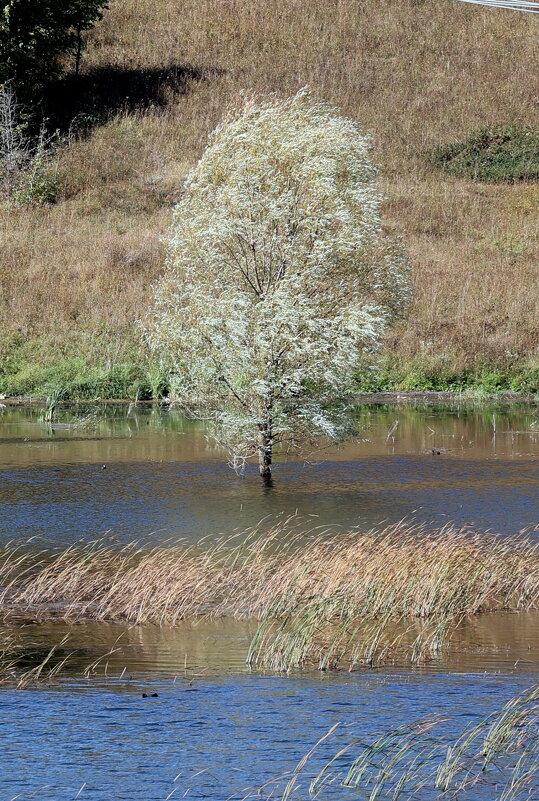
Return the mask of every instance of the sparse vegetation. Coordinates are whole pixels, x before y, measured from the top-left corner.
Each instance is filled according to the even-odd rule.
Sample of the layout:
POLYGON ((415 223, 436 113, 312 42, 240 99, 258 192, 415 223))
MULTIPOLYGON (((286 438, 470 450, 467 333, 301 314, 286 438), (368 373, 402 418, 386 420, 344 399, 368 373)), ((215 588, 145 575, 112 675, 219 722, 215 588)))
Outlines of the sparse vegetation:
POLYGON ((437 148, 432 154, 431 159, 433 164, 442 168, 451 175, 470 178, 474 180, 489 182, 515 182, 525 180, 537 180, 539 176, 539 129, 515 124, 513 125, 483 129, 473 134, 464 141, 437 148))
POLYGON ((448 718, 432 716, 399 726, 368 742, 339 722, 320 739, 293 770, 245 794, 243 798, 271 798, 285 801, 301 790, 310 798, 341 796, 338 789, 346 788, 357 797, 370 801, 397 801, 401 799, 440 799, 449 797, 458 801, 475 801, 481 797, 493 801, 526 801, 535 797, 539 789, 539 746, 537 734, 539 688, 535 686, 508 701, 505 705, 478 722, 468 726, 456 737, 443 732, 448 718), (310 761, 323 747, 325 752, 336 740, 340 747, 326 762, 318 772, 313 772, 310 761))
POLYGON ((64 647, 68 639, 67 635, 57 644, 46 650, 21 643, 14 632, 10 632, 3 630, 0 634, 0 687, 13 686, 20 689, 32 686, 47 684, 60 675, 70 657, 70 653, 64 647))
POLYGON ((50 85, 47 101, 53 127, 81 132, 58 152, 56 204, 29 208, 0 208, 1 259, 0 264, 0 366, 5 377, 80 356, 89 370, 140 361, 135 324, 149 304, 149 289, 164 265, 164 237, 185 175, 201 154, 210 132, 241 89, 289 96, 306 84, 314 95, 335 104, 373 135, 375 152, 379 154, 387 233, 402 236, 412 264, 413 298, 409 313, 388 338, 384 360, 386 374, 406 376, 410 386, 417 371, 456 376, 456 384, 487 369, 512 377, 537 369, 538 308, 535 302, 538 252, 537 219, 538 182, 483 184, 468 178, 457 179, 426 163, 424 156, 441 142, 464 142, 473 131, 514 122, 537 130, 539 112, 528 67, 538 59, 537 14, 514 14, 443 0, 312 2, 308 13, 294 0, 254 0, 248 3, 185 0, 180 6, 170 0, 115 0, 89 36, 78 89, 67 79, 50 85))
POLYGON ((55 134, 48 135, 43 125, 35 136, 28 134, 28 120, 23 107, 17 100, 11 85, 0 86, 0 196, 17 205, 22 206, 40 205, 54 202, 56 198, 57 182, 57 165, 54 155, 55 134))

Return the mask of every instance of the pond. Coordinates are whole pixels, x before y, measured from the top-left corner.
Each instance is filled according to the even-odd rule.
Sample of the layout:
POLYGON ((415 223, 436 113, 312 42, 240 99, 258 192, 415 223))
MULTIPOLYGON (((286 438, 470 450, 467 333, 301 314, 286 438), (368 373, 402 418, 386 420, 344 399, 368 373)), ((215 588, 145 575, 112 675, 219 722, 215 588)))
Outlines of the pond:
POLYGON ((203 427, 175 412, 157 408, 107 407, 96 417, 85 422, 85 410, 66 410, 54 426, 39 422, 40 409, 4 408, 0 415, 0 541, 36 536, 61 544, 109 532, 120 542, 148 536, 154 541, 176 537, 192 539, 253 525, 267 515, 283 514, 313 515, 313 525, 366 526, 409 518, 440 525, 450 520, 508 534, 539 522, 539 410, 535 407, 416 407, 371 405, 358 408, 361 435, 344 446, 312 453, 301 462, 284 459, 276 464, 274 486, 269 491, 262 486, 253 466, 240 478, 226 465, 226 456, 207 440, 203 427))
MULTIPOLYGON (((533 612, 479 617, 462 623, 457 652, 447 651, 426 667, 280 676, 246 669, 245 656, 255 625, 247 621, 186 622, 174 629, 86 622, 71 627, 59 622, 26 624, 23 629, 3 629, 3 636, 15 634, 37 658, 69 634, 64 650, 73 652, 64 677, 48 686, 25 689, 0 688, 0 801, 17 798, 158 801, 178 797, 215 799, 243 798, 251 788, 292 769, 318 740, 340 720, 343 728, 318 748, 309 763, 312 776, 351 734, 367 741, 394 727, 434 713, 441 715, 440 736, 450 739, 536 682, 539 669, 539 615, 533 612)), ((203 427, 164 407, 65 408, 53 426, 40 422, 40 408, 7 407, 0 410, 0 540, 22 542, 34 537, 38 546, 67 544, 105 534, 118 545, 138 537, 156 544, 181 536, 191 540, 252 525, 266 516, 299 513, 311 527, 332 525, 335 537, 347 525, 373 526, 406 518, 440 526, 451 520, 508 535, 539 522, 539 410, 535 406, 454 404, 450 406, 373 404, 360 407, 361 436, 344 446, 311 454, 302 461, 278 459, 273 489, 263 488, 253 466, 240 478, 225 465, 225 457, 206 439, 203 427)), ((322 797, 330 799, 369 797, 333 786, 322 797)), ((477 787, 471 801, 494 801, 491 791, 477 787)), ((308 798, 305 781, 294 798, 308 798)), ((418 801, 433 798, 425 791, 418 801)))

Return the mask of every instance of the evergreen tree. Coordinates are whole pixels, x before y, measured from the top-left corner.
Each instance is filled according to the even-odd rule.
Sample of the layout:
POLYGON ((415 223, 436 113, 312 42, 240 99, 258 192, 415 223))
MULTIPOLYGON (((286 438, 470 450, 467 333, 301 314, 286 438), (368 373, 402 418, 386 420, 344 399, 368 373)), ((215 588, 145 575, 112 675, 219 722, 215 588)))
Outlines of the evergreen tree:
POLYGON ((83 33, 92 27, 102 15, 102 11, 107 5, 107 0, 8 0, 0 0, 0 84, 10 82, 19 96, 27 96, 61 71, 61 57, 67 54, 73 54, 75 61, 75 69, 79 70, 83 41, 83 33))

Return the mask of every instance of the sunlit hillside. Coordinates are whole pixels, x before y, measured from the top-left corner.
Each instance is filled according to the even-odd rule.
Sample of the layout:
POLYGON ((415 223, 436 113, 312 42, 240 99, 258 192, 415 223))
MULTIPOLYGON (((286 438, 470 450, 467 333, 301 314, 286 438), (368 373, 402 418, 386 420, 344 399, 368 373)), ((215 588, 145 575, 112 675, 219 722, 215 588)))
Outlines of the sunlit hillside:
POLYGON ((0 209, 0 353, 4 373, 38 362, 46 364, 79 354, 91 364, 111 364, 139 359, 136 321, 144 313, 150 286, 162 266, 165 234, 186 172, 203 150, 208 133, 243 89, 289 95, 304 84, 351 116, 371 133, 386 198, 385 224, 407 247, 413 271, 414 299, 407 318, 398 325, 386 347, 387 363, 398 365, 403 384, 410 386, 426 369, 446 373, 536 364, 539 335, 538 277, 539 273, 539 183, 489 184, 448 176, 429 164, 427 155, 434 146, 461 140, 480 127, 517 122, 538 126, 537 66, 539 59, 539 16, 465 5, 449 0, 110 0, 110 7, 89 38, 80 82, 68 81, 53 90, 52 115, 70 135, 60 152, 58 197, 55 205, 0 209))

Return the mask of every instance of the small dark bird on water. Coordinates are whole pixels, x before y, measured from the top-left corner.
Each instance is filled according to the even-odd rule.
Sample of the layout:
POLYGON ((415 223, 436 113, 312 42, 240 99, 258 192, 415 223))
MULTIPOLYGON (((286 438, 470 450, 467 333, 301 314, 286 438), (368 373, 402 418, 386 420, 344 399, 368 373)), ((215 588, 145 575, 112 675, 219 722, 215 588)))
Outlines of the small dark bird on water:
POLYGON ((153 693, 149 694, 145 693, 142 693, 142 698, 146 698, 151 697, 153 698, 158 697, 158 693, 153 693))
POLYGON ((108 467, 104 464, 101 469, 104 470, 108 469, 106 468, 108 467))

